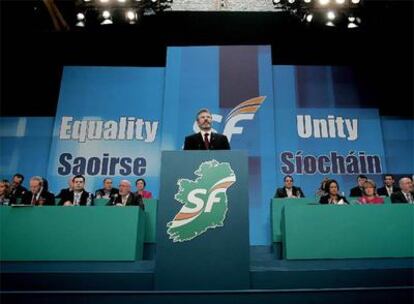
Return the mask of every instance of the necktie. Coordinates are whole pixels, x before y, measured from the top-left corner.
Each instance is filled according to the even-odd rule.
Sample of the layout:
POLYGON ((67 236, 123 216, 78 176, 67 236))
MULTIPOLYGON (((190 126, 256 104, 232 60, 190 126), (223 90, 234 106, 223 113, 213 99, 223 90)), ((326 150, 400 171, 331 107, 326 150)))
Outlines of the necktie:
POLYGON ((210 134, 206 133, 204 135, 204 142, 206 150, 210 149, 209 148, 209 142, 208 135, 210 134))
POLYGON ((36 194, 33 194, 31 204, 34 205, 35 205, 36 201, 36 194))

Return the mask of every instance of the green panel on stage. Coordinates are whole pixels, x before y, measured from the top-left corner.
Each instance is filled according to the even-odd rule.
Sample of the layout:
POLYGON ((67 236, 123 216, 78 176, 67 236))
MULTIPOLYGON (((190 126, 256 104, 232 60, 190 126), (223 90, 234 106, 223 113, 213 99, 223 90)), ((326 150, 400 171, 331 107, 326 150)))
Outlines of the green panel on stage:
POLYGON ((158 200, 156 199, 144 199, 145 211, 145 243, 155 243, 156 241, 156 226, 157 212, 158 200))
MULTIPOLYGON (((307 205, 311 204, 313 205, 319 203, 319 197, 314 198, 277 198, 271 200, 271 220, 272 238, 272 242, 282 242, 283 236, 283 214, 286 204, 293 205, 307 205)), ((358 197, 348 197, 347 199, 351 205, 357 204, 358 197)), ((384 197, 384 205, 390 205, 391 203, 390 197, 384 197)))
POLYGON ((286 259, 333 259, 356 258, 389 258, 414 257, 414 205, 402 204, 386 204, 382 205, 309 205, 304 206, 296 205, 286 205, 284 213, 284 251, 286 259))
POLYGON ((272 238, 272 242, 282 242, 282 237, 283 225, 282 221, 283 217, 282 216, 284 209, 287 204, 294 205, 305 205, 315 203, 315 198, 297 198, 299 199, 291 198, 275 198, 277 199, 272 199, 271 204, 271 216, 272 238))
POLYGON ((132 261, 142 259, 145 223, 144 212, 138 207, 108 207, 104 208, 94 207, 0 207, 0 260, 5 261, 132 261))

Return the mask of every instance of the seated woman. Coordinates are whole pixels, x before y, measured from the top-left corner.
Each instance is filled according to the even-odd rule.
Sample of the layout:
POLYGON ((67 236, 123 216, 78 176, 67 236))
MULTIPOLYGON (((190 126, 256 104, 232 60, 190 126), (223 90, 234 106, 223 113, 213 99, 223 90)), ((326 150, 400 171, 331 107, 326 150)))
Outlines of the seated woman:
POLYGON ((0 180, 0 205, 9 205, 17 203, 15 197, 11 196, 10 194, 11 190, 9 181, 4 179, 2 180, 0 180))
POLYGON ((141 195, 141 197, 145 199, 149 199, 152 198, 152 193, 149 191, 144 190, 146 185, 146 181, 143 179, 141 178, 136 180, 137 194, 141 195))
POLYGON ((375 182, 372 180, 368 179, 363 185, 363 196, 358 199, 359 204, 383 204, 385 200, 381 197, 377 195, 375 182))
POLYGON ((345 204, 349 204, 345 197, 340 195, 339 192, 339 186, 336 180, 331 179, 331 180, 326 181, 325 186, 325 191, 327 194, 321 197, 319 203, 322 204, 335 204, 340 205, 345 204))

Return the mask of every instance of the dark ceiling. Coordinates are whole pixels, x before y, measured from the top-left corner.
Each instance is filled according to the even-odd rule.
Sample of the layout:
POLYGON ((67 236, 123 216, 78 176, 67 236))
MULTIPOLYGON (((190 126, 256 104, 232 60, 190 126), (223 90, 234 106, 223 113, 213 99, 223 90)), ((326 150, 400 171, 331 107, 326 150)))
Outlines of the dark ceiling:
MULTIPOLYGON (((137 26, 113 26, 84 30, 73 29, 67 32, 54 31, 50 18, 41 1, 1 1, 1 116, 55 116, 62 66, 67 65, 144 66, 165 66, 167 45, 216 45, 271 44, 273 64, 318 65, 349 65, 353 67, 363 85, 374 89, 373 106, 379 107, 382 115, 413 116, 413 1, 371 1, 365 0, 363 8, 363 26, 355 31, 306 26, 287 13, 217 13, 171 12, 156 16, 145 16, 137 26)), ((71 1, 64 1, 58 5, 68 22, 75 15, 71 1)))

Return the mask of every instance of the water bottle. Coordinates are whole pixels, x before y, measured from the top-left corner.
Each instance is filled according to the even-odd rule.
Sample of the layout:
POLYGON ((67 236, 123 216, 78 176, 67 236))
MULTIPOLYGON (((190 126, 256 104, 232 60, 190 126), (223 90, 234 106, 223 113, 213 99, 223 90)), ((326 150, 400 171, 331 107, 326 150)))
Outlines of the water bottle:
POLYGON ((87 206, 91 206, 92 204, 92 193, 89 193, 86 203, 87 206))

